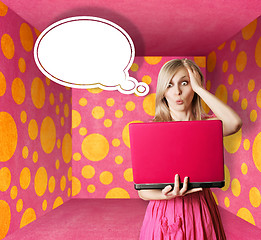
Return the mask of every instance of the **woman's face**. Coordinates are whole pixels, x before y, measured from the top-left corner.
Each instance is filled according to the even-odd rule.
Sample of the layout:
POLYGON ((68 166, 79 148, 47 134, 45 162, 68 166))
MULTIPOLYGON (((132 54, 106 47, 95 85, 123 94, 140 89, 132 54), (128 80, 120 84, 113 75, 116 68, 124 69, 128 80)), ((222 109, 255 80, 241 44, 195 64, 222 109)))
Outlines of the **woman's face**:
POLYGON ((186 68, 180 68, 173 77, 169 84, 167 89, 166 90, 164 95, 166 99, 171 110, 178 111, 184 111, 188 110, 192 105, 191 104, 194 96, 194 92, 192 88, 190 83, 189 74, 186 68))

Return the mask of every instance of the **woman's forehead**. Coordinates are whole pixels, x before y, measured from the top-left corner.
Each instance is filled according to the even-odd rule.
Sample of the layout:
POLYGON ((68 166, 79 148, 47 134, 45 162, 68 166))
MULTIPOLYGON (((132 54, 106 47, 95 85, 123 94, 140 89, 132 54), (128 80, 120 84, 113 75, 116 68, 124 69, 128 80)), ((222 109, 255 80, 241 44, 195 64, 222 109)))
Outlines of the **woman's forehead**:
POLYGON ((182 68, 178 70, 177 71, 173 76, 171 80, 172 81, 178 81, 183 79, 184 78, 189 77, 189 74, 186 68, 182 68))

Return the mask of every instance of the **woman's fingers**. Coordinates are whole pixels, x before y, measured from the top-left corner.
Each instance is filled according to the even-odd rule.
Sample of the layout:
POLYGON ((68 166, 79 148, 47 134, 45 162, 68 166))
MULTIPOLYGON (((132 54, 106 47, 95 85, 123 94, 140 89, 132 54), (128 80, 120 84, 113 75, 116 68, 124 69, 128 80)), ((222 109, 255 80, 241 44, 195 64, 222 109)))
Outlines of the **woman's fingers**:
POLYGON ((180 190, 179 189, 180 182, 179 181, 179 176, 177 173, 175 176, 174 185, 173 194, 176 195, 180 195, 178 194, 180 190))
POLYGON ((184 195, 196 192, 204 190, 201 188, 194 188, 189 190, 184 194, 184 195))
POLYGON ((188 177, 185 177, 184 180, 183 186, 180 191, 180 195, 185 195, 186 191, 187 193, 188 185, 188 177))
POLYGON ((162 191, 163 194, 166 195, 171 191, 172 187, 169 185, 167 185, 162 191))

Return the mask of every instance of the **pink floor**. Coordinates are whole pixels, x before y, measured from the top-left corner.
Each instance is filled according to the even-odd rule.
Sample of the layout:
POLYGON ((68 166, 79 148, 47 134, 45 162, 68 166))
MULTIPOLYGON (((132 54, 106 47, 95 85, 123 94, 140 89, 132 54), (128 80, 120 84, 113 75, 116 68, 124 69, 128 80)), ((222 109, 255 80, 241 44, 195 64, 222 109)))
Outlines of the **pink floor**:
MULTIPOLYGON (((143 219, 147 204, 145 201, 138 199, 72 199, 28 225, 5 238, 5 240, 62 240, 80 239, 97 240, 101 239, 110 240, 138 240, 139 232, 143 219)), ((261 233, 260 229, 237 217, 221 207, 220 212, 228 240, 242 240, 240 239, 255 240, 260 239, 261 233)))

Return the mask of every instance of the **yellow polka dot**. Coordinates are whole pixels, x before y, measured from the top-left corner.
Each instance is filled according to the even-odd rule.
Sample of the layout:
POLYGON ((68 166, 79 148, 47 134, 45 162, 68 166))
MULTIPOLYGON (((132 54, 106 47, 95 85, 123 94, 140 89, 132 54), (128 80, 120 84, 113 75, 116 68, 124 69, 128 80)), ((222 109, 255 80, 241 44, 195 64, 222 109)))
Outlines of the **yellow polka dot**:
POLYGON ((47 187, 47 178, 48 180, 46 169, 43 167, 41 167, 37 170, 34 181, 34 185, 35 191, 38 196, 40 196, 44 195, 45 192, 47 187))
POLYGON ((260 55, 261 49, 261 37, 260 37, 256 45, 255 52, 255 59, 256 63, 260 68, 261 66, 261 53, 260 55))
POLYGON ((107 127, 107 128, 112 126, 112 121, 110 119, 106 119, 105 121, 104 119, 104 126, 107 127))
POLYGON ((123 157, 121 156, 116 156, 115 158, 115 162, 118 164, 122 164, 123 161, 123 157))
POLYGON ((255 222, 253 217, 250 211, 246 208, 243 207, 239 209, 237 213, 237 216, 250 223, 254 225, 255 225, 255 222))
POLYGON ((69 110, 70 112, 69 106, 70 105, 66 104, 64 106, 64 116, 67 117, 69 116, 69 110))
POLYGON ((131 101, 128 101, 125 106, 128 111, 133 111, 135 108, 135 103, 131 101))
POLYGON ((1 211, 0 218, 0 227, 1 225, 0 234, 0 239, 4 239, 7 234, 9 230, 11 219, 11 211, 9 206, 7 202, 3 200, 0 200, 0 207, 1 211))
POLYGON ((155 65, 159 63, 162 59, 162 57, 160 56, 152 56, 148 57, 144 57, 144 59, 147 63, 151 65, 155 65))
POLYGON ((111 172, 107 171, 105 171, 101 173, 99 178, 101 183, 105 185, 109 185, 113 180, 113 176, 111 172))
POLYGON ((219 205, 218 200, 216 195, 212 190, 212 194, 215 201, 217 205, 219 205))
POLYGON ((112 144, 114 147, 118 147, 120 144, 120 140, 118 139, 113 139, 112 142, 112 144))
POLYGON ((60 187, 61 191, 64 191, 66 187, 66 177, 64 176, 62 176, 60 182, 60 187))
POLYGON ((20 115, 21 122, 24 123, 27 121, 27 115, 25 111, 22 111, 20 115))
POLYGON ((252 206, 256 208, 260 206, 261 202, 261 196, 260 192, 256 187, 252 187, 250 190, 249 194, 249 198, 250 202, 252 205, 252 206))
POLYGON ((81 190, 81 183, 79 179, 73 176, 72 177, 72 195, 73 197, 77 195, 81 190))
POLYGON ((69 181, 72 181, 72 167, 69 167, 67 176, 69 181))
POLYGON ((16 208, 17 212, 21 212, 23 208, 23 201, 24 200, 20 199, 17 201, 16 208))
POLYGON ((31 96, 33 103, 36 108, 40 109, 44 106, 45 100, 45 88, 43 83, 41 79, 37 77, 33 79, 31 86, 31 96))
POLYGON ((261 172, 261 150, 260 152, 261 146, 261 131, 260 134, 259 132, 255 138, 252 148, 252 152, 253 160, 257 169, 261 172))
POLYGON ((225 85, 221 84, 222 85, 219 85, 215 93, 216 97, 217 97, 226 104, 227 104, 227 102, 228 94, 227 89, 225 85))
POLYGON ((88 184, 87 190, 90 194, 91 193, 95 192, 96 189, 94 185, 90 184, 89 186, 88 184))
POLYGON ((224 202, 225 206, 228 208, 230 205, 230 201, 228 197, 225 197, 224 202))
POLYGON ((35 140, 37 138, 38 134, 38 125, 35 119, 32 119, 29 123, 28 127, 28 131, 29 137, 33 140, 35 140))
POLYGON ((257 111, 256 110, 252 110, 250 114, 250 120, 253 122, 255 122, 257 118, 257 111))
POLYGON ((236 46, 236 41, 234 40, 232 40, 230 46, 231 51, 233 52, 235 50, 236 46))
POLYGON ((60 149, 61 145, 61 140, 59 138, 57 141, 57 148, 60 149))
POLYGON ((54 95, 52 92, 49 96, 49 101, 51 105, 54 105, 54 100, 55 102, 54 95))
POLYGON ((70 134, 66 133, 64 137, 62 143, 62 153, 63 159, 65 163, 69 163, 71 161, 72 151, 72 139, 70 135, 70 134))
POLYGON ((51 81, 47 76, 46 78, 45 81, 46 79, 46 83, 49 87, 51 82, 51 81))
POLYGON ((51 176, 48 183, 48 188, 50 193, 53 193, 55 189, 55 185, 56 185, 54 176, 51 176))
POLYGON ((20 71, 23 73, 25 72, 26 68, 26 64, 24 59, 22 58, 20 58, 18 62, 18 66, 20 71))
POLYGON ((205 68, 206 66, 206 57, 204 56, 200 56, 198 57, 194 57, 194 62, 200 67, 205 68))
POLYGON ((114 188, 108 191, 108 193, 107 193, 105 198, 110 199, 128 199, 130 198, 129 194, 126 190, 122 188, 117 187, 115 188, 114 188))
POLYGON ((34 43, 34 41, 32 31, 30 27, 27 23, 22 23, 20 27, 20 40, 23 47, 25 51, 30 52, 32 50, 34 43))
POLYGON ((86 106, 87 104, 87 99, 85 98, 81 98, 79 101, 79 105, 82 106, 86 106))
POLYGON ((225 47, 226 43, 227 42, 222 43, 218 48, 218 50, 221 50, 225 47))
POLYGON ((61 123, 61 126, 64 126, 64 122, 65 124, 64 120, 65 122, 64 117, 61 117, 61 121, 60 119, 61 123))
POLYGON ((89 179, 93 178, 95 174, 95 170, 94 167, 91 166, 91 165, 87 165, 83 167, 81 172, 83 177, 87 179, 89 179))
POLYGON ((238 179, 236 178, 234 178, 231 183, 231 189, 234 196, 238 197, 240 195, 241 191, 241 185, 238 179))
POLYGON ((21 188, 25 190, 26 189, 29 187, 31 180, 31 173, 29 169, 30 168, 24 167, 21 172, 20 175, 20 184, 21 188))
POLYGON ((72 110, 72 128, 75 128, 79 126, 81 122, 81 116, 79 112, 75 110, 72 110))
POLYGON ((210 109, 206 103, 201 99, 201 104, 203 109, 206 114, 208 114, 210 110, 210 109))
POLYGON ((3 191, 7 191, 11 183, 11 173, 9 169, 10 168, 4 167, 0 169, 0 191, 5 192, 3 191))
POLYGON ((104 117, 105 112, 103 108, 99 106, 97 106, 93 108, 92 111, 92 116, 96 119, 100 119, 104 117))
POLYGON ((123 116, 123 112, 120 110, 116 110, 115 113, 115 117, 118 118, 124 117, 123 116))
POLYGON ((224 73, 227 72, 228 68, 228 61, 224 61, 222 67, 222 69, 224 73))
POLYGON ((209 80, 207 80, 206 85, 206 89, 209 91, 211 88, 211 81, 209 80))
POLYGON ((126 125, 125 126, 122 132, 122 138, 125 144, 128 148, 130 148, 130 144, 129 131, 129 124, 134 123, 140 123, 143 121, 132 121, 130 122, 126 125))
POLYGON ((54 209, 62 205, 63 203, 63 199, 61 197, 57 197, 54 202, 53 206, 53 210, 54 209))
POLYGON ((256 99, 256 102, 259 108, 261 108, 261 88, 258 92, 256 99))
POLYGON ((59 115, 60 111, 59 105, 56 105, 56 114, 59 115))
POLYGON ((58 171, 60 165, 60 161, 57 159, 55 163, 55 166, 58 171))
POLYGON ((102 89, 98 88, 93 88, 91 89, 87 89, 90 93, 97 94, 103 91, 102 89))
POLYGON ((251 38, 254 34, 256 30, 257 24, 257 19, 256 19, 253 21, 241 30, 243 39, 247 40, 251 39, 251 38))
POLYGON ((241 170, 242 174, 246 175, 248 171, 248 168, 246 163, 243 163, 241 166, 241 170))
POLYGON ((144 75, 142 78, 142 82, 143 82, 149 85, 150 83, 151 85, 152 80, 150 76, 148 75, 144 75))
POLYGON ((130 70, 134 72, 138 71, 139 67, 137 63, 133 63, 130 69, 132 69, 130 70))
POLYGON ((29 152, 29 151, 27 146, 24 146, 22 151, 22 155, 25 160, 28 156, 29 152))
POLYGON ((133 182, 133 173, 132 168, 129 168, 125 170, 124 173, 124 179, 128 182, 133 182))
POLYGON ((56 141, 56 128, 54 123, 51 117, 48 116, 43 119, 40 130, 40 135, 41 145, 45 153, 50 153, 53 151, 56 141))
POLYGON ((7 59, 12 59, 14 55, 15 51, 15 48, 13 40, 9 34, 3 34, 2 38, 1 39, 1 45, 2 51, 4 55, 7 59))
POLYGON ((112 106, 113 106, 115 102, 113 98, 109 98, 106 100, 106 104, 111 107, 112 106))
POLYGON ((75 153, 73 154, 73 158, 76 162, 77 161, 81 160, 81 154, 79 153, 75 153))
POLYGON ((231 154, 236 152, 239 148, 241 144, 242 136, 242 130, 241 128, 238 132, 229 136, 224 137, 224 146, 227 151, 227 152, 231 153, 231 154))
POLYGON ((239 93, 238 89, 235 89, 233 92, 233 96, 232 97, 234 102, 237 102, 239 99, 239 93))
POLYGON ((21 104, 24 102, 26 92, 25 91, 25 87, 23 81, 19 78, 15 78, 12 83, 11 89, 12 91, 12 96, 15 102, 20 105, 21 104))
POLYGON ((251 80, 249 80, 248 85, 248 89, 251 93, 254 89, 255 87, 255 82, 252 78, 251 80))
MULTIPOLYGON (((10 194, 11 199, 13 199, 13 200, 17 197, 18 191, 17 187, 15 186, 14 185, 11 189, 10 194)), ((0 181, 1 183, 1 179, 0 181)))
MULTIPOLYGON (((0 2, 0 16, 5 16, 7 14, 8 10, 8 8, 4 3, 0 2)), ((0 237, 2 240, 1 236, 0 234, 0 237)))
POLYGON ((234 80, 234 75, 232 74, 230 74, 228 78, 228 84, 231 85, 233 84, 234 80))
POLYGON ((0 162, 5 162, 9 160, 13 155, 16 149, 18 137, 17 129, 16 124, 14 120, 10 114, 6 112, 0 112, 0 162), (8 151, 5 150, 9 149, 8 150, 8 151))
POLYGON ((82 151, 85 157, 90 160, 93 161, 99 161, 105 158, 107 155, 109 151, 109 145, 108 141, 103 135, 97 134, 91 134, 86 137, 85 138, 82 143, 82 151))
POLYGON ((250 141, 247 139, 245 139, 243 145, 243 146, 246 151, 249 150, 250 146, 250 141))
POLYGON ((36 215, 34 209, 30 208, 28 208, 28 210, 27 208, 23 214, 22 219, 21 217, 20 228, 21 228, 27 225, 35 220, 36 220, 36 215))
POLYGON ((246 98, 244 98, 243 100, 242 98, 241 107, 244 111, 247 107, 248 105, 248 102, 246 98))
POLYGON ((38 160, 38 153, 35 151, 34 150, 33 157, 33 161, 35 164, 38 160))
POLYGON ((69 198, 71 195, 71 188, 68 188, 67 195, 69 198))
POLYGON ((225 164, 224 166, 224 170, 225 180, 225 186, 222 188, 220 188, 224 191, 227 191, 230 185, 230 173, 228 168, 225 164))
POLYGON ((47 200, 44 200, 42 204, 42 207, 43 211, 46 211, 47 207, 47 200))
POLYGON ((81 127, 79 130, 79 133, 81 136, 85 136, 87 133, 87 129, 85 127, 81 127))
POLYGON ((236 64, 236 68, 238 72, 242 72, 245 68, 247 64, 247 54, 243 51, 242 51, 237 55, 236 64))
POLYGON ((213 51, 208 55, 207 60, 207 68, 208 72, 213 72, 214 68, 215 70, 216 62, 216 55, 215 51, 213 51))
MULTIPOLYGON (((5 94, 6 90, 6 81, 5 77, 1 71, 0 73, 0 96, 3 96, 5 94)), ((1 5, 1 1, 0 3, 1 5)))
POLYGON ((156 95, 157 94, 153 93, 148 95, 144 98, 143 103, 143 108, 145 112, 146 113, 151 116, 154 116, 155 114, 155 105, 156 95))

